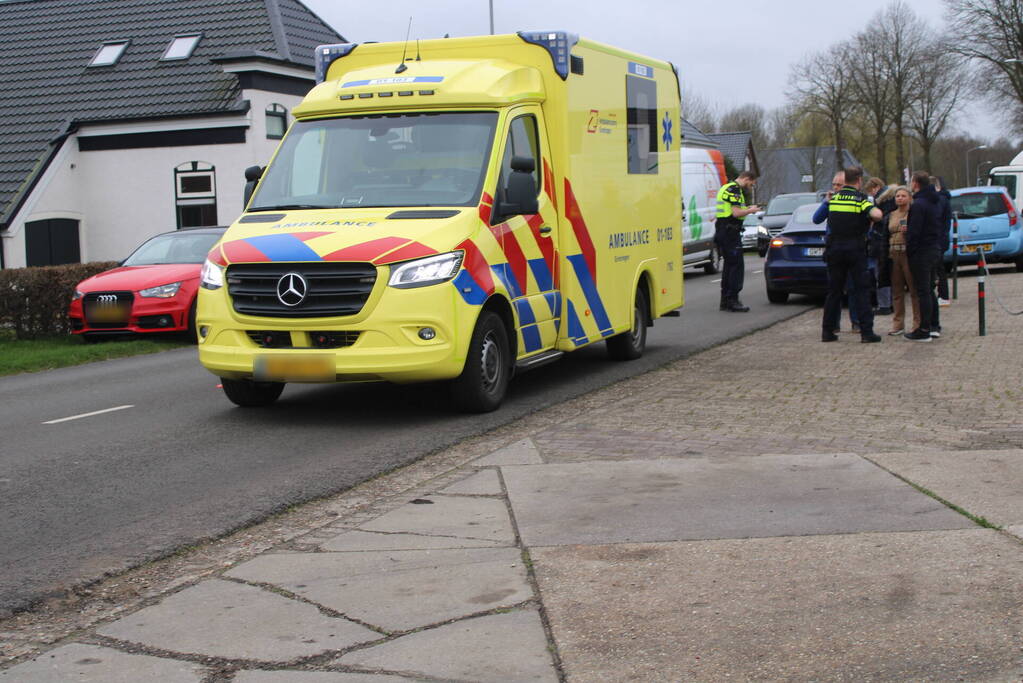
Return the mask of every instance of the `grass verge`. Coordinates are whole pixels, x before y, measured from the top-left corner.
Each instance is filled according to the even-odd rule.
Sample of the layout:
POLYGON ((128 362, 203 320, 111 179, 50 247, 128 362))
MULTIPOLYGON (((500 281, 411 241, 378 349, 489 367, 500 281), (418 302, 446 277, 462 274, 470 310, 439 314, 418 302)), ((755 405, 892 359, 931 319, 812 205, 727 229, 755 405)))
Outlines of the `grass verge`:
POLYGON ((59 368, 115 358, 154 353, 189 345, 184 339, 167 336, 150 339, 124 338, 87 344, 77 337, 60 337, 31 340, 16 340, 10 331, 0 331, 0 376, 59 368))

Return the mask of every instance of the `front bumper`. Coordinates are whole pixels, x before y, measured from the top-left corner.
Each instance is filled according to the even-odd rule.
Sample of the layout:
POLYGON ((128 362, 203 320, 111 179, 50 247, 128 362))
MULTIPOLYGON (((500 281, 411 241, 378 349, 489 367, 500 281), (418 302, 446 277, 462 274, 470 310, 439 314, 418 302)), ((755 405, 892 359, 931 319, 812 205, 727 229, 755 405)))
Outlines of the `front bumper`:
POLYGON ((466 304, 450 282, 416 289, 396 289, 388 287, 381 278, 358 315, 333 318, 276 318, 242 315, 234 311, 225 289, 200 291, 197 318, 199 360, 213 375, 233 379, 274 379, 292 382, 331 382, 387 381, 399 383, 450 379, 458 376, 463 368, 470 335, 480 307, 466 304), (305 363, 330 366, 330 376, 304 377, 300 375, 271 378, 256 375, 262 367, 305 363), (345 344, 330 348, 320 348, 321 339, 338 339, 345 333, 345 344), (432 327, 435 337, 423 340, 420 330, 432 327), (275 341, 271 346, 262 345, 267 337, 275 341))
POLYGON ((132 304, 127 323, 91 323, 85 316, 81 299, 71 302, 68 311, 72 334, 80 335, 105 334, 148 334, 187 331, 189 322, 189 315, 192 299, 190 295, 180 293, 176 296, 169 298, 143 298, 136 295, 132 304))

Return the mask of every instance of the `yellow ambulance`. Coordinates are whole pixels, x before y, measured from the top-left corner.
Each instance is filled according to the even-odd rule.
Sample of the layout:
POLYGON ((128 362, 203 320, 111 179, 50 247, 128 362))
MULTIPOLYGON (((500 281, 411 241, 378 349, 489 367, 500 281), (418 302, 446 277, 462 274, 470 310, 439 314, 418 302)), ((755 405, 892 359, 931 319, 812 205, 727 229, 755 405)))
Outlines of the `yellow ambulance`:
POLYGON ((258 182, 242 216, 232 225, 204 263, 197 315, 200 363, 220 378, 228 399, 244 407, 275 402, 287 382, 449 381, 455 403, 463 410, 481 412, 499 407, 513 374, 544 365, 573 350, 604 340, 612 359, 637 359, 644 351, 647 327, 658 317, 672 314, 683 304, 680 197, 679 82, 672 65, 561 32, 524 32, 508 35, 376 44, 337 44, 316 48, 317 84, 293 112, 295 120, 265 171, 250 168, 246 177, 258 182))

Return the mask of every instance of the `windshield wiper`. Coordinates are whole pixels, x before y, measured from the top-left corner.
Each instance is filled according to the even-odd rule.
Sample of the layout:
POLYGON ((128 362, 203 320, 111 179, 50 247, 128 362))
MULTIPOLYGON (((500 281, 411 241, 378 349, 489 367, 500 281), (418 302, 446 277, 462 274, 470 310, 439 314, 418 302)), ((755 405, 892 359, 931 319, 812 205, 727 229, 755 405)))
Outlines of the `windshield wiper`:
POLYGON ((289 210, 316 209, 327 209, 336 208, 338 207, 327 205, 301 204, 285 204, 280 205, 253 207, 247 211, 251 212, 270 211, 289 210))

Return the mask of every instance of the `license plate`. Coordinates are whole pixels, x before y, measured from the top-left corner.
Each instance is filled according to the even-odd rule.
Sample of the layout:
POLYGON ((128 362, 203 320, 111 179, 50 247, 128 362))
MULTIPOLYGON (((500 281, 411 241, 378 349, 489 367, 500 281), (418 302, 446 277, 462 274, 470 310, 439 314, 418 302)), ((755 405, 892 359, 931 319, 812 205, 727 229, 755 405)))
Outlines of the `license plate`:
POLYGON ((824 247, 810 247, 805 249, 805 256, 820 257, 824 255, 824 247))
POLYGON ((91 323, 120 323, 127 324, 130 313, 129 307, 124 304, 106 304, 94 303, 86 307, 85 312, 87 321, 91 323))
POLYGON ((976 253, 980 249, 986 252, 989 252, 993 250, 994 244, 990 243, 986 243, 982 244, 975 244, 961 245, 960 250, 964 253, 976 253))
POLYGON ((333 381, 336 377, 336 370, 333 356, 318 354, 282 354, 278 355, 259 356, 255 359, 254 368, 255 380, 262 381, 320 382, 333 381))

